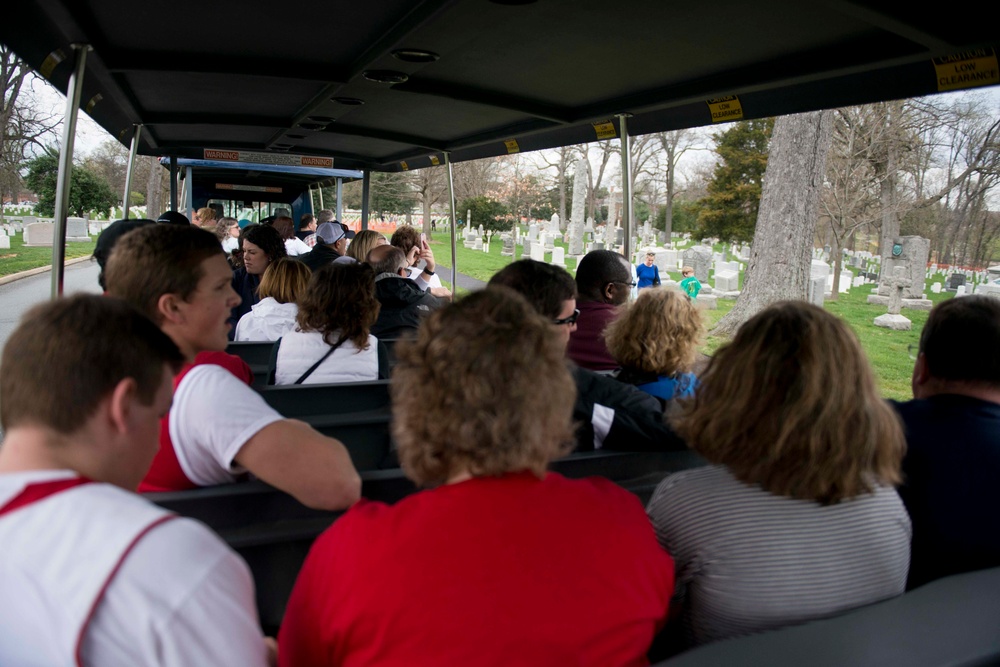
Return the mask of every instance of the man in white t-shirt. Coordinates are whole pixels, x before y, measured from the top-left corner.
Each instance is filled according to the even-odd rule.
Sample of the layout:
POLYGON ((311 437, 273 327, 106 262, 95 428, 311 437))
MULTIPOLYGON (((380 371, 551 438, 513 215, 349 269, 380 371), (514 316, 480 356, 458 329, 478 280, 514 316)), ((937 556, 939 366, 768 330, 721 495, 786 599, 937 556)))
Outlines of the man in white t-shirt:
POLYGON ((169 513, 132 493, 158 449, 159 418, 170 408, 172 375, 184 360, 176 345, 142 314, 116 298, 82 295, 45 304, 30 312, 8 341, 0 365, 0 422, 5 433, 0 464, 0 665, 99 665, 106 667, 221 665, 261 667, 275 662, 273 641, 265 641, 257 622, 253 581, 246 564, 204 525, 169 513))
POLYGON ((253 375, 240 358, 224 353, 228 338, 230 309, 239 303, 239 296, 232 290, 230 269, 214 237, 192 227, 152 225, 124 236, 115 246, 105 273, 108 292, 129 302, 153 320, 179 346, 187 362, 176 378, 173 405, 161 428, 161 447, 139 489, 143 492, 189 489, 238 481, 248 473, 287 492, 309 507, 332 510, 347 508, 360 497, 360 478, 343 443, 322 435, 303 422, 285 419, 273 409, 249 386, 253 375))

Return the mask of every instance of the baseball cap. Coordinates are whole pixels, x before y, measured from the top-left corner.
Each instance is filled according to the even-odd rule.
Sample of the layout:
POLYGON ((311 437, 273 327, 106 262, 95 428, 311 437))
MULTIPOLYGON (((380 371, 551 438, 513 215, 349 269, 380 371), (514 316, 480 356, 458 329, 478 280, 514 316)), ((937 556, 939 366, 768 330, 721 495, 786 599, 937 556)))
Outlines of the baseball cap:
POLYGON ((331 245, 336 243, 347 236, 344 228, 340 223, 330 222, 325 222, 320 224, 317 228, 316 234, 324 244, 331 245))

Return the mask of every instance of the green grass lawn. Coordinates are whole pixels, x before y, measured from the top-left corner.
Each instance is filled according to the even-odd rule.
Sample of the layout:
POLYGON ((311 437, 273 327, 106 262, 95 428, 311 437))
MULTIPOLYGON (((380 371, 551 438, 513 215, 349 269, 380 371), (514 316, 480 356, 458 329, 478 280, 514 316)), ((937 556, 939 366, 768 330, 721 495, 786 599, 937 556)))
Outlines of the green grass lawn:
MULTIPOLYGON (((11 249, 0 249, 0 276, 5 276, 35 268, 52 265, 52 247, 24 247, 21 234, 10 237, 11 249)), ((95 245, 95 239, 87 243, 67 243, 65 257, 70 259, 92 255, 95 245)))

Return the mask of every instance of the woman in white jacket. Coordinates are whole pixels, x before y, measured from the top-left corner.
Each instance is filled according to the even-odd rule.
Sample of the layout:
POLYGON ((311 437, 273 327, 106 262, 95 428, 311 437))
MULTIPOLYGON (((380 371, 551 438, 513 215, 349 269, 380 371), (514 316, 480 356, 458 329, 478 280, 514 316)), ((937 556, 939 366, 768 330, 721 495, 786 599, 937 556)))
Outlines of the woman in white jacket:
POLYGON ((305 295, 300 301, 296 329, 282 337, 275 362, 275 383, 279 385, 331 383, 376 380, 379 375, 378 340, 368 332, 377 319, 380 306, 375 294, 374 273, 367 264, 332 264, 324 266, 313 274, 305 295))
POLYGON ((237 325, 234 337, 236 341, 275 341, 294 329, 298 310, 297 301, 305 294, 311 275, 310 269, 300 261, 285 257, 270 264, 265 271, 258 289, 260 301, 252 306, 252 310, 241 318, 237 325))

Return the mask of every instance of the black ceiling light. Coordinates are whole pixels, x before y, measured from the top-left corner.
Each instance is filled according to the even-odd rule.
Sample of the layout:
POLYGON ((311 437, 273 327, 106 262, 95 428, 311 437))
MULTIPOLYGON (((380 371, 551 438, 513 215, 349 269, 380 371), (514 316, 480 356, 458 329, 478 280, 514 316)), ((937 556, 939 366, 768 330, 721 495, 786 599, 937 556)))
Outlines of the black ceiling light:
POLYGON ((326 124, 333 123, 336 119, 332 117, 324 116, 310 116, 306 118, 307 121, 312 122, 326 124))
POLYGON ((296 126, 304 130, 317 131, 322 130, 326 128, 327 123, 301 122, 296 126))
POLYGON ((348 97, 332 97, 331 101, 342 105, 351 106, 360 106, 365 104, 364 100, 358 98, 348 97))
POLYGON ((287 134, 285 135, 287 139, 292 139, 296 140, 305 139, 307 135, 299 134, 287 134))
POLYGON ((399 49, 392 51, 392 56, 398 60, 409 63, 430 63, 439 60, 440 56, 436 53, 429 51, 418 49, 399 49))
POLYGON ((365 79, 378 83, 382 83, 393 84, 406 82, 409 76, 402 72, 390 70, 365 70, 362 74, 365 79))

